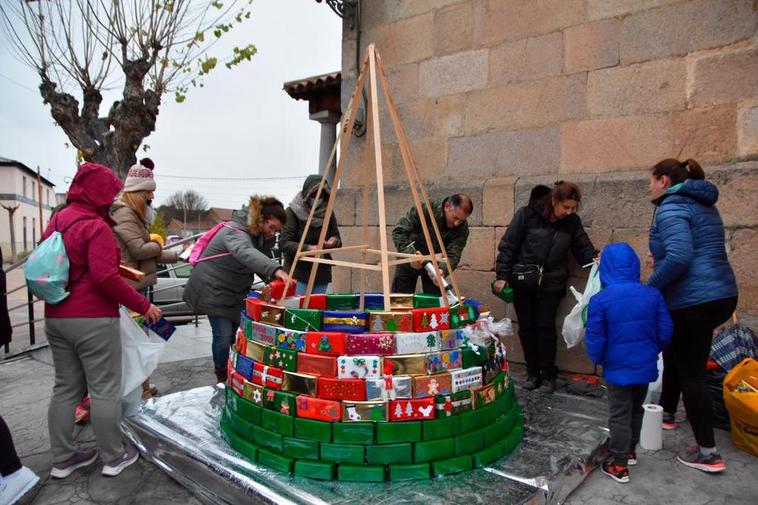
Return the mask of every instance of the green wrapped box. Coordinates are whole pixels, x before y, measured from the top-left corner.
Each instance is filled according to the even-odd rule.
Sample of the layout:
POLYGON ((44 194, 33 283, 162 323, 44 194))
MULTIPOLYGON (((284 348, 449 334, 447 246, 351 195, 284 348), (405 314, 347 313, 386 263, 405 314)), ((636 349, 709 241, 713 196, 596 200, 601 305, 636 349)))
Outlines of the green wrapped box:
POLYGON ((271 410, 263 409, 261 416, 261 427, 270 431, 286 436, 293 436, 294 425, 293 416, 287 415, 271 410))
POLYGON ((516 426, 512 429, 510 434, 505 438, 503 442, 504 448, 504 454, 510 454, 517 445, 518 445, 522 438, 523 434, 523 419, 519 416, 516 426))
POLYGON ((332 427, 332 441, 335 443, 357 444, 364 445, 371 445, 375 443, 375 438, 374 423, 334 423, 332 427))
POLYGON ((282 451, 285 456, 295 459, 299 459, 318 460, 320 454, 319 443, 315 441, 288 437, 283 437, 283 449, 282 451))
POLYGON ((434 477, 443 476, 470 470, 472 469, 472 458, 468 455, 463 455, 452 458, 432 463, 431 465, 432 469, 432 473, 434 477))
POLYGON ((422 436, 423 440, 433 440, 443 438, 450 438, 458 435, 460 429, 459 420, 459 416, 451 416, 423 422, 422 425, 422 436))
POLYGON ((406 465, 402 464, 393 465, 389 465, 389 477, 391 481, 427 479, 430 477, 430 465, 427 463, 423 463, 419 464, 410 464, 406 465))
POLYGON ((478 316, 476 309, 472 306, 464 303, 450 307, 449 313, 450 315, 450 328, 455 329, 462 328, 472 324, 477 320, 478 316))
POLYGON ((488 446, 484 450, 477 452, 472 455, 472 460, 474 467, 479 468, 492 463, 502 457, 504 450, 503 442, 499 442, 488 446))
POLYGON ((279 453, 282 451, 283 439, 282 435, 265 429, 259 426, 253 426, 252 440, 257 446, 279 453))
POLYGON ((321 442, 331 442, 331 423, 303 418, 296 417, 294 421, 294 433, 297 438, 313 440, 321 442))
POLYGON ((364 463, 365 455, 365 448, 361 445, 352 445, 325 443, 321 443, 321 460, 324 461, 338 463, 344 463, 360 465, 364 463))
POLYGON ((229 416, 229 424, 233 432, 237 434, 240 437, 246 440, 252 440, 253 428, 255 425, 249 422, 243 418, 237 415, 230 411, 229 416))
POLYGON ((441 307, 442 305, 441 300, 439 295, 435 295, 419 293, 413 294, 413 308, 426 308, 441 307))
POLYGON ((298 351, 293 349, 287 349, 280 347, 276 347, 266 346, 264 353, 264 364, 289 371, 293 372, 297 372, 298 351))
POLYGON ((295 475, 298 476, 321 480, 332 480, 334 477, 335 464, 312 461, 299 460, 295 462, 294 471, 295 475))
POLYGON ((442 439, 423 442, 419 442, 414 445, 414 462, 419 463, 429 462, 447 459, 453 457, 455 453, 455 448, 454 441, 451 437, 446 439, 442 439))
POLYGON ((454 440, 455 454, 457 456, 463 454, 470 454, 482 450, 485 446, 486 438, 486 433, 487 427, 456 436, 454 440))
POLYGON ((385 479, 385 471, 384 466, 345 465, 339 465, 338 470, 338 480, 343 481, 368 482, 383 482, 385 479))
POLYGON ((276 470, 286 473, 291 473, 294 460, 271 452, 264 449, 259 449, 257 461, 263 465, 276 470))
POLYGON ((244 419, 254 424, 260 424, 261 414, 261 407, 240 397, 239 395, 229 388, 227 388, 227 404, 231 409, 231 410, 244 419))
POLYGON ((303 331, 320 331, 321 329, 323 314, 321 310, 315 309, 285 308, 284 325, 285 328, 303 331))
POLYGON ((385 444, 409 442, 417 442, 421 440, 421 426, 422 422, 418 421, 408 421, 404 422, 376 422, 376 440, 378 444, 385 444))
POLYGON ((238 452, 239 452, 251 461, 255 461, 256 459, 258 449, 254 444, 240 437, 232 431, 228 433, 230 446, 238 452))
POLYGON ((371 445, 366 448, 366 460, 369 465, 408 464, 413 462, 413 447, 411 443, 403 443, 401 444, 371 445))
POLYGON ((295 416, 296 412, 296 395, 292 393, 285 391, 276 390, 265 388, 262 394, 262 405, 264 409, 275 411, 284 415, 295 416))
POLYGON ((326 301, 327 310, 352 310, 357 308, 357 299, 355 294, 327 294, 326 301))
POLYGON ((497 413, 493 404, 488 404, 481 408, 471 411, 465 412, 460 415, 460 433, 466 433, 487 425, 493 422, 497 413))
POLYGON ((471 347, 468 346, 461 349, 462 359, 462 366, 464 369, 476 366, 481 366, 491 357, 486 346, 478 346, 475 352, 471 347))

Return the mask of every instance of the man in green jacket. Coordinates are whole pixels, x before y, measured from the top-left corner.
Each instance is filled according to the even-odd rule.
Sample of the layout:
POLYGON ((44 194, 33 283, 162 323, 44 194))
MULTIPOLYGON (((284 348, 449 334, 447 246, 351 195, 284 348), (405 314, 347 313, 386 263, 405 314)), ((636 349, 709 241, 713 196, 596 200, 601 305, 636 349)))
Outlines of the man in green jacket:
MULTIPOLYGON (((457 267, 469 234, 467 220, 473 210, 473 202, 467 194, 458 193, 443 199, 434 199, 429 202, 447 252, 449 265, 440 264, 444 276, 457 267)), ((394 229, 392 235, 396 250, 400 252, 429 254, 418 212, 414 205, 400 220, 394 229)), ((392 293, 414 293, 419 275, 422 280, 423 292, 429 294, 439 293, 439 289, 423 268, 423 261, 398 265, 393 278, 392 293)), ((424 205, 424 211, 435 253, 442 252, 432 228, 428 209, 424 205)))

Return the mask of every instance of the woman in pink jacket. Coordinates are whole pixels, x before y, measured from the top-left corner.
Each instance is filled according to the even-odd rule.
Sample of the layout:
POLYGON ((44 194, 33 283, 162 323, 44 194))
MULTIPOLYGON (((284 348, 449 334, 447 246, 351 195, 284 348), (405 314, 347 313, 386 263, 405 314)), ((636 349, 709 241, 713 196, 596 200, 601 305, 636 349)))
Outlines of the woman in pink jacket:
POLYGON ((62 302, 55 305, 45 304, 45 331, 52 354, 55 370, 55 381, 48 416, 53 466, 51 473, 52 478, 65 478, 75 470, 93 463, 98 455, 96 450, 78 450, 73 437, 74 409, 87 390, 91 396, 91 422, 104 465, 101 474, 114 477, 138 459, 139 453, 131 444, 123 445, 120 432, 121 410, 121 345, 119 328, 119 303, 143 315, 151 322, 161 317, 161 311, 129 286, 119 275, 119 248, 111 229, 114 224, 108 213, 114 198, 122 188, 122 183, 106 166, 86 162, 80 166, 67 195, 67 207, 53 216, 42 238, 47 238, 55 229, 62 234, 70 266, 68 289, 70 295, 62 302))

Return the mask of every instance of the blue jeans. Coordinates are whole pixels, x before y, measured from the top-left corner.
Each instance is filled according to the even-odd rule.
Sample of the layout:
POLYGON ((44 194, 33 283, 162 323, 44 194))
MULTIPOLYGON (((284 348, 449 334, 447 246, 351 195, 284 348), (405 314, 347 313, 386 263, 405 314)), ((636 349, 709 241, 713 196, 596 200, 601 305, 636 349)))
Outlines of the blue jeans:
POLYGON ((235 335, 235 323, 230 319, 218 316, 208 316, 212 331, 212 352, 215 369, 226 369, 229 356, 230 347, 234 341, 235 335))
MULTIPOLYGON (((322 294, 326 293, 329 283, 313 283, 312 294, 322 294)), ((305 282, 298 281, 296 287, 296 295, 305 295, 307 287, 307 283, 305 282)))

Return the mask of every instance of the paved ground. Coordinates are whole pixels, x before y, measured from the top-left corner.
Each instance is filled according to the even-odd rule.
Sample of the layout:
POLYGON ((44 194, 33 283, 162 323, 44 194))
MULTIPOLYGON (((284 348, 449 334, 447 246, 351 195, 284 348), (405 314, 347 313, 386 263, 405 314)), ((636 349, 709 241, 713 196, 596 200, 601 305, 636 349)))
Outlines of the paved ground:
MULTIPOLYGON (((120 505, 157 504, 196 505, 201 503, 158 468, 141 460, 116 479, 105 479, 99 473, 100 467, 95 465, 59 482, 48 479, 51 463, 48 440, 46 411, 52 389, 53 371, 48 350, 40 350, 31 355, 0 363, 0 410, 10 427, 22 461, 42 477, 41 482, 22 505, 115 504, 120 505)), ((587 479, 567 500, 568 505, 626 504, 713 505, 755 502, 758 490, 755 477, 758 473, 758 459, 736 450, 729 440, 727 432, 717 430, 717 442, 728 463, 728 470, 722 475, 713 476, 683 467, 675 461, 675 452, 690 443, 692 433, 685 422, 680 430, 664 433, 664 449, 656 452, 639 451, 639 465, 631 470, 632 483, 625 485, 617 484, 596 470, 587 479)), ((212 366, 210 358, 210 333, 207 322, 201 322, 199 328, 189 325, 181 327, 173 337, 153 378, 162 392, 169 393, 209 384, 213 381, 212 366)), ((82 446, 94 446, 92 430, 86 425, 77 434, 82 446)), ((598 409, 605 409, 604 401, 598 400, 598 409)), ((520 389, 518 395, 530 394, 520 389)))

